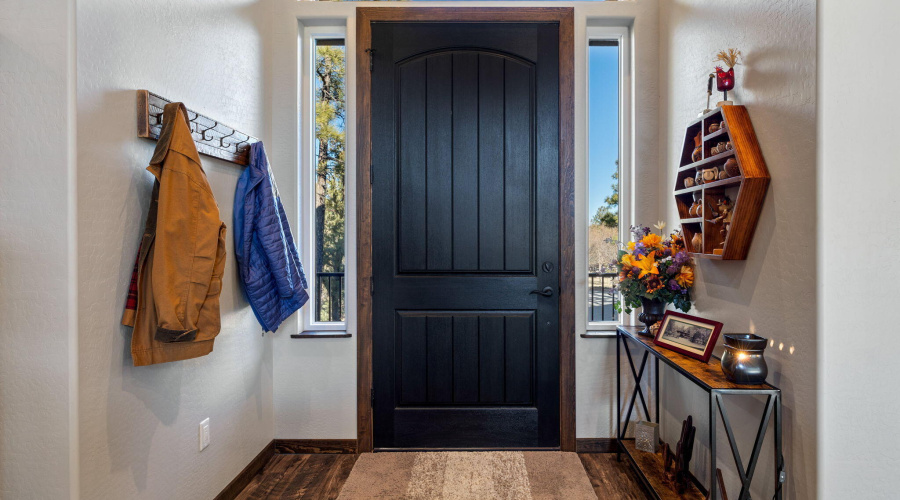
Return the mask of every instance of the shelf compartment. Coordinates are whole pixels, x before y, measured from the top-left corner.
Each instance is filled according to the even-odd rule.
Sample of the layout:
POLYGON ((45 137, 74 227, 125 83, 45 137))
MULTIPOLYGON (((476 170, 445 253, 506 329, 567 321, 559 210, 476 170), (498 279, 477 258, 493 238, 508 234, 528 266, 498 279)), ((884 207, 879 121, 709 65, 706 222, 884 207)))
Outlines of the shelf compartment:
POLYGON ((662 451, 655 453, 644 452, 636 449, 634 440, 621 440, 620 444, 622 449, 629 460, 640 472, 645 484, 658 499, 665 500, 704 500, 705 496, 692 482, 684 492, 680 496, 665 483, 664 463, 662 451))
POLYGON ((728 131, 728 130, 727 126, 726 128, 722 128, 710 134, 704 135, 703 140, 705 141, 703 142, 708 141, 714 139, 723 135, 727 135, 728 131))
POLYGON ((708 183, 674 191, 675 196, 682 195, 705 189, 729 186, 739 184, 745 179, 741 176, 736 176, 708 183))
POLYGON ((704 159, 684 166, 679 168, 679 172, 687 171, 688 170, 701 168, 716 162, 720 160, 724 160, 735 155, 735 150, 733 149, 711 157, 705 158, 704 159))

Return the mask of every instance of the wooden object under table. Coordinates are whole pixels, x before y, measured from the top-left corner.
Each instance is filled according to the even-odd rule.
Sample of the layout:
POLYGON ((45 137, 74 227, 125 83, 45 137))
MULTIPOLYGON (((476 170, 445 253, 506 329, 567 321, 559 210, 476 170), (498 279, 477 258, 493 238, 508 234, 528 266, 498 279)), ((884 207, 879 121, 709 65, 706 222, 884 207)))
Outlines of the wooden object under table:
POLYGON ((781 500, 784 477, 782 450, 782 402, 780 389, 769 384, 755 385, 744 385, 732 383, 725 378, 718 359, 712 358, 708 364, 655 345, 652 338, 637 335, 638 326, 618 326, 617 331, 617 346, 616 395, 617 407, 616 438, 619 456, 625 455, 654 499, 716 499, 718 486, 715 475, 717 470, 716 433, 720 416, 726 433, 741 484, 740 495, 730 497, 742 500, 749 500, 751 485, 770 420, 774 413, 775 499, 781 500), (647 390, 656 392, 654 418, 659 424, 659 375, 661 362, 708 393, 708 440, 710 451, 708 490, 696 479, 680 496, 666 482, 663 468, 664 458, 662 453, 652 454, 636 450, 633 439, 626 439, 629 424, 633 423, 632 412, 639 418, 641 409, 647 420, 652 420, 642 384, 649 371, 647 362, 652 356, 654 363, 654 381, 647 383, 647 390), (741 457, 724 403, 725 396, 766 396, 765 406, 749 460, 745 460, 741 457), (634 387, 626 405, 623 397, 622 368, 631 374, 634 387), (623 351, 628 367, 622 366, 623 351), (632 347, 637 347, 638 354, 632 355, 632 347))
POLYGON ((770 180, 770 176, 761 152, 753 126, 746 108, 742 106, 732 105, 718 108, 702 116, 689 124, 686 130, 675 183, 674 194, 687 249, 694 256, 705 258, 727 260, 746 260, 770 180), (720 172, 730 158, 736 161, 741 174, 689 187, 685 186, 685 178, 696 179, 697 172, 716 167, 720 172), (733 204, 731 225, 726 238, 721 237, 722 222, 710 222, 714 217, 712 212, 717 206, 717 199, 727 194, 733 204), (688 211, 697 195, 702 201, 701 216, 692 215, 688 211), (693 162, 692 155, 698 136, 702 147, 702 159, 693 162), (712 150, 720 143, 732 142, 732 149, 717 153, 712 150), (695 249, 691 239, 698 233, 702 233, 702 246, 695 249), (724 123, 725 127, 710 133, 710 125, 724 123))

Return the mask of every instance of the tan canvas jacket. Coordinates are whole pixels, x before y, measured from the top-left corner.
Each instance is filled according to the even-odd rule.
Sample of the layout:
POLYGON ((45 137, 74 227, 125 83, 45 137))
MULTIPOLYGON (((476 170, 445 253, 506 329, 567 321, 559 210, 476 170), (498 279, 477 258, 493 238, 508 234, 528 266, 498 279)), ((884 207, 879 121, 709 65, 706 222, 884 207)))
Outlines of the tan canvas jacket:
POLYGON ((219 298, 225 262, 225 225, 220 219, 218 207, 200 163, 198 153, 191 135, 185 107, 180 102, 165 105, 162 131, 153 157, 147 170, 156 177, 149 211, 122 323, 133 327, 131 349, 134 365, 140 366, 199 357, 212 352, 214 339, 220 330, 219 298))

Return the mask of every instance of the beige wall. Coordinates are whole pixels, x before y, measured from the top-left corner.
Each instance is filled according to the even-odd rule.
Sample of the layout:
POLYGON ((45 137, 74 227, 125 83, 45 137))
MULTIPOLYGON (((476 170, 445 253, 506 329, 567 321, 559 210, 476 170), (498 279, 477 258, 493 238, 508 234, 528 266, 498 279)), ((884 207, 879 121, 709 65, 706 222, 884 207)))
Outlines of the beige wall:
MULTIPOLYGON (((770 369, 769 381, 784 390, 784 452, 787 470, 786 498, 816 498, 816 362, 817 356, 815 291, 816 287, 816 1, 804 0, 722 2, 711 0, 662 0, 660 16, 661 179, 665 179, 660 192, 661 211, 669 222, 677 222, 677 212, 671 193, 685 127, 705 106, 706 76, 714 66, 712 59, 718 50, 734 46, 745 53, 744 64, 737 67, 736 103, 747 105, 772 179, 748 259, 743 262, 700 261, 694 293, 696 307, 692 313, 724 322, 724 332, 752 332, 775 341, 766 353, 770 369)), ((664 377, 665 435, 672 440, 688 412, 699 420, 698 435, 703 436, 695 452, 694 472, 708 478, 707 395, 669 374, 664 377)), ((745 461, 749 455, 763 403, 740 403, 732 399, 728 404, 745 461)), ((772 498, 773 467, 770 441, 766 444, 752 492, 754 498, 772 498)), ((739 490, 733 463, 720 422, 718 437, 718 465, 726 475, 730 498, 739 490)))
POLYGON ((77 487, 76 394, 76 291, 74 203, 75 147, 74 0, 1 0, 0 5, 0 159, 0 345, 0 499, 31 499, 68 498, 77 487))
POLYGON ((875 0, 850 2, 819 1, 818 196, 819 339, 821 344, 819 362, 819 482, 822 499, 864 498, 869 499, 897 499, 898 474, 895 466, 900 458, 900 433, 896 432, 900 398, 896 380, 897 354, 900 349, 900 340, 893 327, 896 304, 895 285, 900 279, 900 262, 894 256, 900 243, 896 222, 900 216, 898 189, 900 178, 897 156, 892 147, 900 134, 897 100, 883 91, 900 79, 900 71, 895 61, 900 3, 875 0))
POLYGON ((198 359, 146 367, 132 367, 129 345, 131 330, 118 325, 149 200, 153 177, 144 170, 156 143, 135 137, 135 89, 144 88, 176 100, 260 138, 268 138, 268 34, 272 17, 271 2, 254 0, 158 1, 83 0, 78 2, 78 209, 80 377, 81 498, 88 499, 201 499, 214 497, 274 437, 271 336, 264 337, 238 286, 231 230, 234 189, 242 167, 205 157, 201 157, 224 221, 229 227, 227 266, 222 295, 222 330, 210 355, 198 359), (208 416, 211 420, 211 446, 198 453, 198 423, 208 416))

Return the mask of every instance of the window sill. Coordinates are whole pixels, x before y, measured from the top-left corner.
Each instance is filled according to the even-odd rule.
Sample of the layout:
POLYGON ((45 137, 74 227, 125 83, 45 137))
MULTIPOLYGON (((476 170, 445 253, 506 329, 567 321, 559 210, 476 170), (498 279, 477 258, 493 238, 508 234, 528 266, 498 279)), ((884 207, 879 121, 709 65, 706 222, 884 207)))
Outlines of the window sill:
POLYGON ((583 338, 594 338, 598 339, 607 338, 616 338, 617 335, 615 331, 590 331, 579 335, 583 338))
POLYGON ((350 338, 353 336, 346 331, 332 330, 334 331, 304 331, 298 334, 292 334, 290 338, 297 339, 311 339, 334 338, 350 338))

